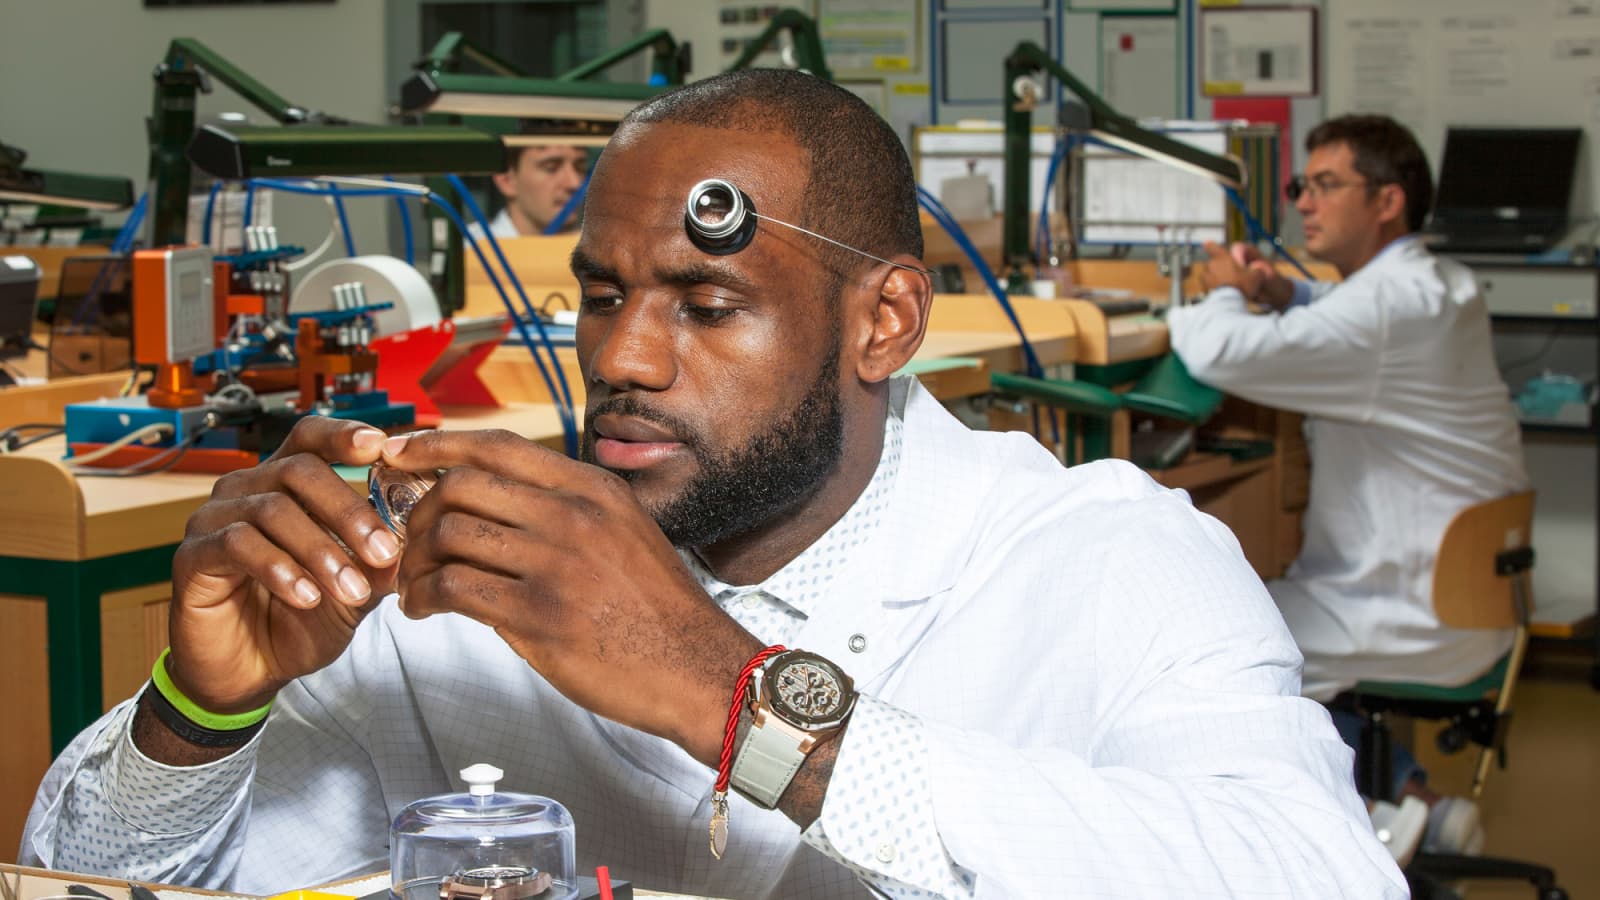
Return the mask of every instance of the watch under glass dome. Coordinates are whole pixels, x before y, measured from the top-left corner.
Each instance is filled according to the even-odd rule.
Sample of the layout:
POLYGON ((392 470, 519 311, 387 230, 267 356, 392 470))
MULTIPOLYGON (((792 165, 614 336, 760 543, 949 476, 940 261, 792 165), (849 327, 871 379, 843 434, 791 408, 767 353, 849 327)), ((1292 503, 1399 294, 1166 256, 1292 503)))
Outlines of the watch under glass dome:
POLYGON ((407 806, 394 820, 391 835, 391 896, 397 900, 574 900, 578 897, 574 823, 568 811, 556 801, 540 796, 495 790, 503 771, 482 763, 461 770, 468 792, 424 798, 407 806))

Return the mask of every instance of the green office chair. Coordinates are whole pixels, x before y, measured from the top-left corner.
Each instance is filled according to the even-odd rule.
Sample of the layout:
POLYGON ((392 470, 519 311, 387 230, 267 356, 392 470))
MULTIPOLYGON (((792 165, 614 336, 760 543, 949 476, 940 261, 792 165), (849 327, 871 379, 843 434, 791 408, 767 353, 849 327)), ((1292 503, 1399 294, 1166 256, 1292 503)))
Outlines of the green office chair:
POLYGON ((1061 436, 1066 464, 1071 465, 1104 457, 1110 455, 1108 419, 1121 407, 1121 396, 1107 388, 1089 382, 1038 378, 997 372, 991 374, 991 386, 997 397, 1027 400, 1066 413, 1065 427, 1061 436))
POLYGON ((1194 379, 1176 353, 1168 353, 1147 371, 1130 390, 1121 395, 1123 406, 1129 410, 1173 419, 1188 425, 1199 425, 1211 417, 1221 405, 1224 396, 1221 391, 1194 379))
MULTIPOLYGON (((1355 711, 1364 718, 1356 781, 1364 796, 1392 801, 1390 715, 1448 722, 1437 738, 1440 749, 1456 753, 1470 742, 1481 746, 1471 790, 1473 798, 1480 795, 1492 759, 1504 767, 1512 698, 1528 640, 1533 552, 1530 539, 1535 495, 1530 491, 1477 504, 1460 512, 1446 528, 1435 564, 1432 591, 1433 606, 1441 624, 1451 628, 1514 629, 1512 649, 1484 674, 1466 684, 1450 687, 1406 683, 1364 682, 1334 700, 1334 707, 1355 711)), ((1450 883, 1472 878, 1514 879, 1532 883, 1540 900, 1567 900, 1550 868, 1514 860, 1419 852, 1405 870, 1416 900, 1456 897, 1450 883)))

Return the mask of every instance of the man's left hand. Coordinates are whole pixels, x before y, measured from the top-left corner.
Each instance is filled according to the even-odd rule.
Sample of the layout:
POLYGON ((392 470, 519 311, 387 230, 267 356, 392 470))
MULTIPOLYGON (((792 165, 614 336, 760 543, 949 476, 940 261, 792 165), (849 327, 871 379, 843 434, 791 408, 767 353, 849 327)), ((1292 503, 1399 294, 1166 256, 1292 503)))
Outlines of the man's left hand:
POLYGON ((402 609, 412 619, 454 611, 493 627, 512 649, 572 701, 601 716, 678 743, 703 763, 715 765, 737 672, 762 644, 710 600, 623 479, 598 467, 574 461, 507 431, 427 432, 389 442, 383 457, 392 466, 413 471, 447 470, 411 513, 398 578, 402 609))
POLYGON ((1204 262, 1200 276, 1203 289, 1208 293, 1222 287, 1232 287, 1240 291, 1246 299, 1253 302, 1257 300, 1265 277, 1258 268, 1240 260, 1228 247, 1212 242, 1206 242, 1203 247, 1209 258, 1204 262))

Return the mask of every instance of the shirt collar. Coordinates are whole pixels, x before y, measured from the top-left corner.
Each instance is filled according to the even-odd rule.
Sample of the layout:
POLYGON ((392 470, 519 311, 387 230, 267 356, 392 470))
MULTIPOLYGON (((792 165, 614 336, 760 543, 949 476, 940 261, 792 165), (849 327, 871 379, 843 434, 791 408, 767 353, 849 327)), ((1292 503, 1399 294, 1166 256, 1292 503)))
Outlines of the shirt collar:
POLYGON ((1414 232, 1409 232, 1393 239, 1380 250, 1368 264, 1369 265, 1391 254, 1399 253, 1419 240, 1420 236, 1414 232))
POLYGON ((719 580, 693 551, 678 551, 703 589, 714 598, 730 591, 739 594, 760 591, 789 606, 803 617, 809 617, 825 599, 836 574, 844 570, 856 551, 868 542, 885 516, 900 463, 904 423, 901 410, 892 407, 886 421, 883 449, 871 480, 844 515, 822 536, 770 577, 756 585, 734 585, 719 580))

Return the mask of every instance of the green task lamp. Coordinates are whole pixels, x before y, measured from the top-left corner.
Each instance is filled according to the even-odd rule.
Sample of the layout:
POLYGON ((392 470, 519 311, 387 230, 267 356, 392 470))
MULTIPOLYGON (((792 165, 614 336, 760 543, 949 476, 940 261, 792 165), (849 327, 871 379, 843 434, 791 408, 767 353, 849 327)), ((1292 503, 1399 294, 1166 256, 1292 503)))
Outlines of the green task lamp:
POLYGON ((1004 247, 1010 289, 1016 290, 1027 286, 1027 269, 1036 263, 1029 235, 1029 199, 1030 195, 1029 136, 1033 110, 1042 98, 1042 74, 1055 78, 1081 101, 1066 106, 1064 126, 1136 155, 1171 165, 1208 178, 1225 187, 1242 190, 1247 177, 1240 159, 1207 152, 1140 126, 1132 119, 1118 112, 1034 42, 1023 42, 1004 60, 1004 156, 1005 184, 1004 247))

